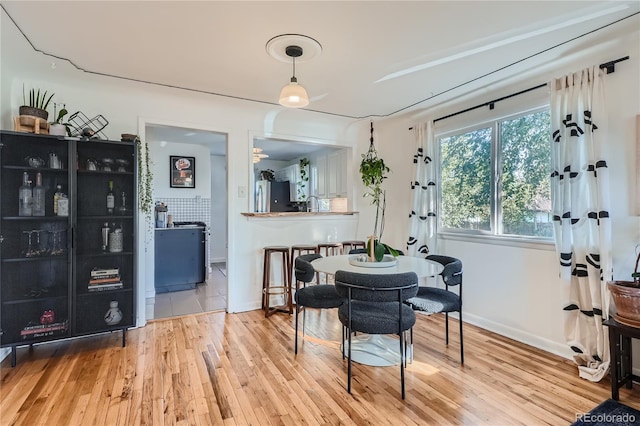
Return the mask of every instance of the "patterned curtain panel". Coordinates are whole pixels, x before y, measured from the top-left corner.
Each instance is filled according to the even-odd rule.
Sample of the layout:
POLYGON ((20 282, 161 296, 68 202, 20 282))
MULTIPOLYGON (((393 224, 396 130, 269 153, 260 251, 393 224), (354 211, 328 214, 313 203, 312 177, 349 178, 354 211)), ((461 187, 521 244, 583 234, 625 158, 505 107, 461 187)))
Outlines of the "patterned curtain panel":
POLYGON ((611 225, 609 215, 609 173, 603 153, 606 140, 605 122, 606 118, 604 91, 604 70, 592 67, 550 82, 551 92, 552 147, 551 162, 551 192, 556 248, 560 269, 560 276, 568 285, 568 300, 565 306, 565 335, 567 343, 574 352, 574 360, 578 364, 580 377, 598 382, 607 372, 610 364, 607 329, 602 324, 603 319, 608 318, 609 296, 606 284, 612 277, 611 242, 611 225))
POLYGON ((433 134, 433 122, 418 125, 413 128, 415 143, 415 153, 412 159, 415 171, 415 179, 411 184, 413 197, 412 209, 410 213, 410 221, 409 238, 407 242, 407 255, 425 257, 429 253, 436 253, 437 203, 437 194, 435 156, 436 149, 433 134))

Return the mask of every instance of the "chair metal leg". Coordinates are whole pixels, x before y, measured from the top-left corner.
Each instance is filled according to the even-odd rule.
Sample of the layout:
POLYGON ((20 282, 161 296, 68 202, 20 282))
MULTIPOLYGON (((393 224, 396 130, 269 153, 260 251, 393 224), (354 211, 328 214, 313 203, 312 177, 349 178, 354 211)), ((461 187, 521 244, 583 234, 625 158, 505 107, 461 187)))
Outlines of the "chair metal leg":
POLYGON ((303 338, 304 340, 305 333, 305 329, 306 313, 306 309, 303 308, 303 316, 302 333, 303 338))
POLYGON ((296 303, 295 314, 295 352, 296 356, 298 352, 298 317, 300 308, 298 303, 296 303))
POLYGON ((446 345, 450 344, 449 343, 449 329, 448 316, 448 312, 445 312, 445 321, 446 339, 446 345))
POLYGON ((402 398, 404 401, 405 397, 405 393, 404 374, 404 370, 406 359, 406 355, 404 351, 404 332, 400 332, 399 335, 400 339, 400 347, 401 361, 400 365, 401 381, 401 392, 402 398))
POLYGON ((461 365, 464 364, 464 359, 463 340, 463 333, 462 314, 460 309, 459 314, 459 325, 460 329, 459 333, 460 337, 460 349, 461 361, 461 365))
POLYGON ((347 388, 349 395, 351 392, 351 362, 352 358, 351 347, 351 329, 347 330, 348 336, 348 379, 347 388))

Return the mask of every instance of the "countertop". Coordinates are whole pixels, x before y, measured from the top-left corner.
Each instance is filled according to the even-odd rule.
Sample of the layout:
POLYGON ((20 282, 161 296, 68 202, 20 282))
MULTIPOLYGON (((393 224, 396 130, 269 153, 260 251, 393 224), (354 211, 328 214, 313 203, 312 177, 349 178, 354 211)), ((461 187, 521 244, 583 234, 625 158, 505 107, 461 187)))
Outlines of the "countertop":
POLYGON ((181 230, 200 229, 204 229, 205 227, 206 226, 195 225, 193 226, 178 226, 163 228, 155 228, 156 231, 162 231, 177 230, 181 230))
POLYGON ((298 217, 321 216, 328 216, 345 215, 349 216, 359 213, 356 211, 348 211, 344 212, 278 212, 266 213, 248 212, 240 213, 244 216, 249 217, 265 218, 274 217, 298 217))

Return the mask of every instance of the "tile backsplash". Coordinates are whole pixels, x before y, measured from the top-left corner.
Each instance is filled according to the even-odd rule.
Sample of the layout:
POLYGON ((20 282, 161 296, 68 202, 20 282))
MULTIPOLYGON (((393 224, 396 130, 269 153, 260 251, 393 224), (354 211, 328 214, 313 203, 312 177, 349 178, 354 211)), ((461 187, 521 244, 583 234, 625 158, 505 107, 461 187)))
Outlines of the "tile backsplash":
POLYGON ((210 226, 211 216, 211 198, 194 197, 196 198, 156 198, 153 203, 163 202, 167 206, 168 214, 173 216, 172 217, 173 222, 179 222, 196 221, 203 222, 208 226, 210 226))

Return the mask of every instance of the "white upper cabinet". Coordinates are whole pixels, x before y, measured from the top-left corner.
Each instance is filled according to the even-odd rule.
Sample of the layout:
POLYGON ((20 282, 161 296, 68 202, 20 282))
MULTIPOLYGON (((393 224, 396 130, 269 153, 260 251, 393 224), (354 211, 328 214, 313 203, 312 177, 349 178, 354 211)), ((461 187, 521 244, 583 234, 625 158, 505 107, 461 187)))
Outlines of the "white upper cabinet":
POLYGON ((329 198, 327 191, 327 187, 326 183, 327 179, 327 157, 328 156, 324 155, 317 158, 316 163, 316 170, 315 175, 316 179, 313 185, 315 189, 315 195, 319 198, 329 198))
POLYGON ((346 148, 338 151, 333 151, 325 155, 322 155, 316 158, 314 163, 315 171, 313 172, 317 179, 313 183, 313 189, 318 198, 340 198, 347 197, 348 193, 348 172, 347 167, 348 161, 346 148))

